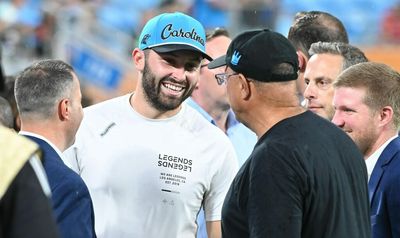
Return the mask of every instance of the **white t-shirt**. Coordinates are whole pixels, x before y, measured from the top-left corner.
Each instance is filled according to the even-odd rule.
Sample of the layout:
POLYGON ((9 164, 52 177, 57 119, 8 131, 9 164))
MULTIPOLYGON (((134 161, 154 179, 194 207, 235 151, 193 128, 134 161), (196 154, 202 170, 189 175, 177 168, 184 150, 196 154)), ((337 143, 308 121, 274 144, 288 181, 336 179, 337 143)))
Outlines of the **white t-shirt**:
POLYGON ((197 227, 195 221, 198 212, 203 202, 207 221, 221 220, 221 209, 227 191, 237 171, 237 162, 235 152, 228 138, 216 127, 212 125, 193 109, 184 104, 180 112, 171 118, 157 120, 145 118, 134 110, 129 103, 130 94, 86 108, 84 118, 78 132, 76 142, 64 155, 71 165, 83 178, 89 188, 93 200, 95 213, 95 226, 98 237, 111 237, 181 238, 195 237, 197 227))

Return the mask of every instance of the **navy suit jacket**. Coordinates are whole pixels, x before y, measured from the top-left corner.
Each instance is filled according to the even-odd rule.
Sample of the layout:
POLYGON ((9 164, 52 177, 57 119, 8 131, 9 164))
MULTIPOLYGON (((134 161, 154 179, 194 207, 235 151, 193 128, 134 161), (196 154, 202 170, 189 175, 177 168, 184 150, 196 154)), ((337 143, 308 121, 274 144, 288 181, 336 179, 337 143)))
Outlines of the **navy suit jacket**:
POLYGON ((372 238, 381 238, 400 237, 400 138, 393 139, 383 151, 376 164, 372 172, 368 187, 369 185, 369 193, 371 208, 372 238))
POLYGON ((52 205, 58 227, 63 238, 89 238, 96 237, 94 227, 94 215, 92 201, 87 187, 81 177, 67 166, 65 165, 60 157, 57 153, 48 143, 41 139, 30 136, 26 136, 30 139, 37 143, 40 147, 43 153, 43 162, 45 171, 47 175, 52 194, 52 205))

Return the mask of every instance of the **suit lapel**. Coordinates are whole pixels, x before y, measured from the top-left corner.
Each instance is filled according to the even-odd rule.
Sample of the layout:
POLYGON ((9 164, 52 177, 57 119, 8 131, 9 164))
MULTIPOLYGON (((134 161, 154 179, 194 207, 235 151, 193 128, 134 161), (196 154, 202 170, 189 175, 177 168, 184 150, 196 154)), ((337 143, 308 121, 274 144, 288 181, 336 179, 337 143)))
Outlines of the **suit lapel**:
POLYGON ((386 166, 389 164, 394 157, 397 152, 399 152, 400 148, 400 138, 398 137, 397 137, 388 144, 379 157, 375 166, 373 170, 368 184, 370 204, 372 204, 371 201, 373 201, 374 196, 376 190, 383 175, 385 171, 386 166))

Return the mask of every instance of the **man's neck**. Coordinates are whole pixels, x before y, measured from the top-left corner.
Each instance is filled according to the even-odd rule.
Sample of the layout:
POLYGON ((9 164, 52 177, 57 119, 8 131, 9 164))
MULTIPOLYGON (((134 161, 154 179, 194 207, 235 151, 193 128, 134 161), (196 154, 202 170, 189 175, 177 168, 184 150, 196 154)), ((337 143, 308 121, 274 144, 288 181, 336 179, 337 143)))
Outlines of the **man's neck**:
POLYGON ((38 123, 34 123, 28 122, 30 123, 22 123, 21 130, 39 135, 45 138, 49 141, 62 152, 67 148, 66 142, 65 139, 65 135, 62 128, 59 128, 55 126, 51 123, 40 122, 38 123))
POLYGON ((216 126, 220 128, 224 133, 226 133, 228 125, 228 119, 229 111, 213 110, 215 111, 213 111, 209 113, 212 118, 214 119, 216 126))
POLYGON ((251 124, 247 125, 251 130, 255 132, 258 138, 259 138, 263 135, 274 126, 274 125, 283 120, 303 113, 306 110, 300 106, 292 106, 294 107, 278 108, 272 108, 260 110, 255 110, 250 114, 248 116, 249 119, 247 121, 251 122, 251 124))

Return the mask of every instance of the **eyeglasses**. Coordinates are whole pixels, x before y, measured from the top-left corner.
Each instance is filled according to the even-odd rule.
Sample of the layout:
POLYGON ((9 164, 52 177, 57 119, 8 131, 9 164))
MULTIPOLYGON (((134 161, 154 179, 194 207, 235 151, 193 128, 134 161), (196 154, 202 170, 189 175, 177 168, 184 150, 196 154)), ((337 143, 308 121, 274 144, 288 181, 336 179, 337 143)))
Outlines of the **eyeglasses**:
POLYGON ((223 83, 227 84, 226 83, 229 77, 240 74, 238 73, 227 74, 225 73, 218 73, 220 74, 215 74, 215 77, 217 81, 218 85, 222 85, 223 83))

